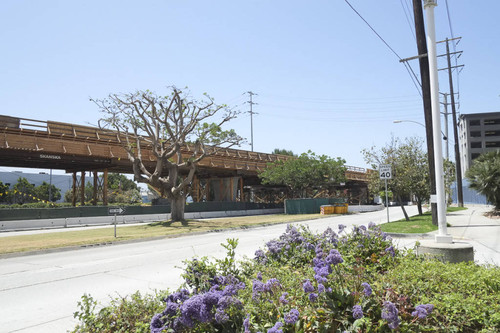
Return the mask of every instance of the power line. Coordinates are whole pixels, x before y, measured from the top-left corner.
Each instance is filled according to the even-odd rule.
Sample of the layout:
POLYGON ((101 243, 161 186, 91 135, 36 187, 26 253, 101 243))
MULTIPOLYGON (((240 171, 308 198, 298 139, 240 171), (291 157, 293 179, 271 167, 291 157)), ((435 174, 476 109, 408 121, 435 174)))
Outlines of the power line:
POLYGON ((255 94, 256 97, 258 95, 254 93, 251 91, 250 91, 245 92, 249 94, 249 101, 247 102, 250 106, 250 110, 248 113, 250 114, 251 124, 251 149, 252 153, 254 150, 253 131, 253 114, 258 114, 253 111, 253 105, 259 104, 254 102, 253 102, 252 98, 255 94))
MULTIPOLYGON (((378 37, 393 53, 399 60, 403 60, 388 43, 380 36, 377 32, 364 18, 349 2, 348 0, 344 0, 355 13, 365 22, 368 26, 378 37)), ((420 90, 418 86, 413 79, 414 76, 417 81, 419 84, 418 78, 409 64, 404 63, 405 67, 407 70, 415 86, 419 92, 419 94, 421 94, 420 90), (412 76, 413 73, 413 77, 412 76)))
POLYGON ((403 0, 400 0, 401 5, 407 21, 411 32, 414 39, 416 40, 416 35, 414 29, 414 25, 411 19, 409 18, 412 17, 413 19, 413 15, 411 15, 411 12, 409 7, 408 6, 408 2, 403 0), (406 8, 405 6, 406 4, 406 8))
MULTIPOLYGON (((455 39, 452 26, 451 17, 449 9, 448 0, 445 0, 448 21, 451 37, 453 41, 452 46, 453 46, 454 54, 455 66, 458 66, 458 56, 456 56, 457 52, 456 49, 456 45, 460 42, 460 38, 455 44, 455 39)), ((457 96, 457 104, 459 110, 460 108, 460 93, 459 76, 460 72, 458 69, 456 72, 456 76, 457 96)))

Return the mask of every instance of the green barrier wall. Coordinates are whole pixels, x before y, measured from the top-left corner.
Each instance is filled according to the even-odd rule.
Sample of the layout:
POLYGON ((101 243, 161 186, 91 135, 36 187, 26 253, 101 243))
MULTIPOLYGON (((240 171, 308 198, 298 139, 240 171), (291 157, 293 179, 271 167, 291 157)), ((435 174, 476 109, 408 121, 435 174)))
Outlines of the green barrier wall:
MULTIPOLYGON (((162 206, 92 206, 76 207, 54 208, 0 209, 0 221, 19 220, 48 219, 63 218, 82 217, 108 216, 108 208, 117 207, 121 207, 126 210, 122 215, 164 214, 170 213, 170 205, 164 205, 162 206)), ((198 203, 186 204, 185 212, 227 211, 280 208, 283 208, 283 204, 269 204, 245 202, 202 202, 198 203)))
POLYGON ((285 200, 285 214, 320 214, 320 206, 325 205, 332 205, 338 203, 345 203, 345 200, 342 198, 316 198, 314 199, 289 199, 285 200))

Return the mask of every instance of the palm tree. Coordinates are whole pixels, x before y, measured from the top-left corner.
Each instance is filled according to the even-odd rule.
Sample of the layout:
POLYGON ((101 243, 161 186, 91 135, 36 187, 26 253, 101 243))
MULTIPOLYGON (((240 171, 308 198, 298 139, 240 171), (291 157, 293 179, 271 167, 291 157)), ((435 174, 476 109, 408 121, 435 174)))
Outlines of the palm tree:
POLYGON ((498 151, 494 151, 482 154, 476 159, 466 174, 466 176, 470 183, 471 188, 486 196, 487 200, 495 206, 495 210, 500 211, 500 150, 498 151))

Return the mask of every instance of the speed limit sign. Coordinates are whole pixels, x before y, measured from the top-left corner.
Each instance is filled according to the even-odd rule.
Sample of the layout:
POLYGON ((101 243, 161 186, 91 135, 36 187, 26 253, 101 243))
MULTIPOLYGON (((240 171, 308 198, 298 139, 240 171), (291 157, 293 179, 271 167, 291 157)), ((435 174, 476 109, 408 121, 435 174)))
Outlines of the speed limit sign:
POLYGON ((391 165, 385 164, 387 165, 380 165, 379 167, 380 179, 392 179, 392 170, 391 165))

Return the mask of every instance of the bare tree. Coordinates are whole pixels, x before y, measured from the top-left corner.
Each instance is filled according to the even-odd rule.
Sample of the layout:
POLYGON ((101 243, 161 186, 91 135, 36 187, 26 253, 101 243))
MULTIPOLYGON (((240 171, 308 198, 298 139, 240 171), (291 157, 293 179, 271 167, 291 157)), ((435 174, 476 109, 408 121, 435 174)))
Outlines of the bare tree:
POLYGON ((170 87, 171 93, 167 96, 160 96, 148 90, 124 94, 111 94, 105 99, 91 99, 104 115, 99 121, 99 128, 116 130, 133 166, 134 177, 136 181, 148 184, 161 190, 162 194, 170 200, 172 221, 185 221, 184 216, 185 204, 198 163, 206 156, 214 154, 220 149, 238 145, 242 142, 242 138, 236 134, 234 130, 224 130, 222 126, 237 116, 237 112, 224 105, 217 105, 211 97, 206 94, 201 102, 174 87, 170 87), (155 161, 145 160, 145 149, 150 150, 155 161))

